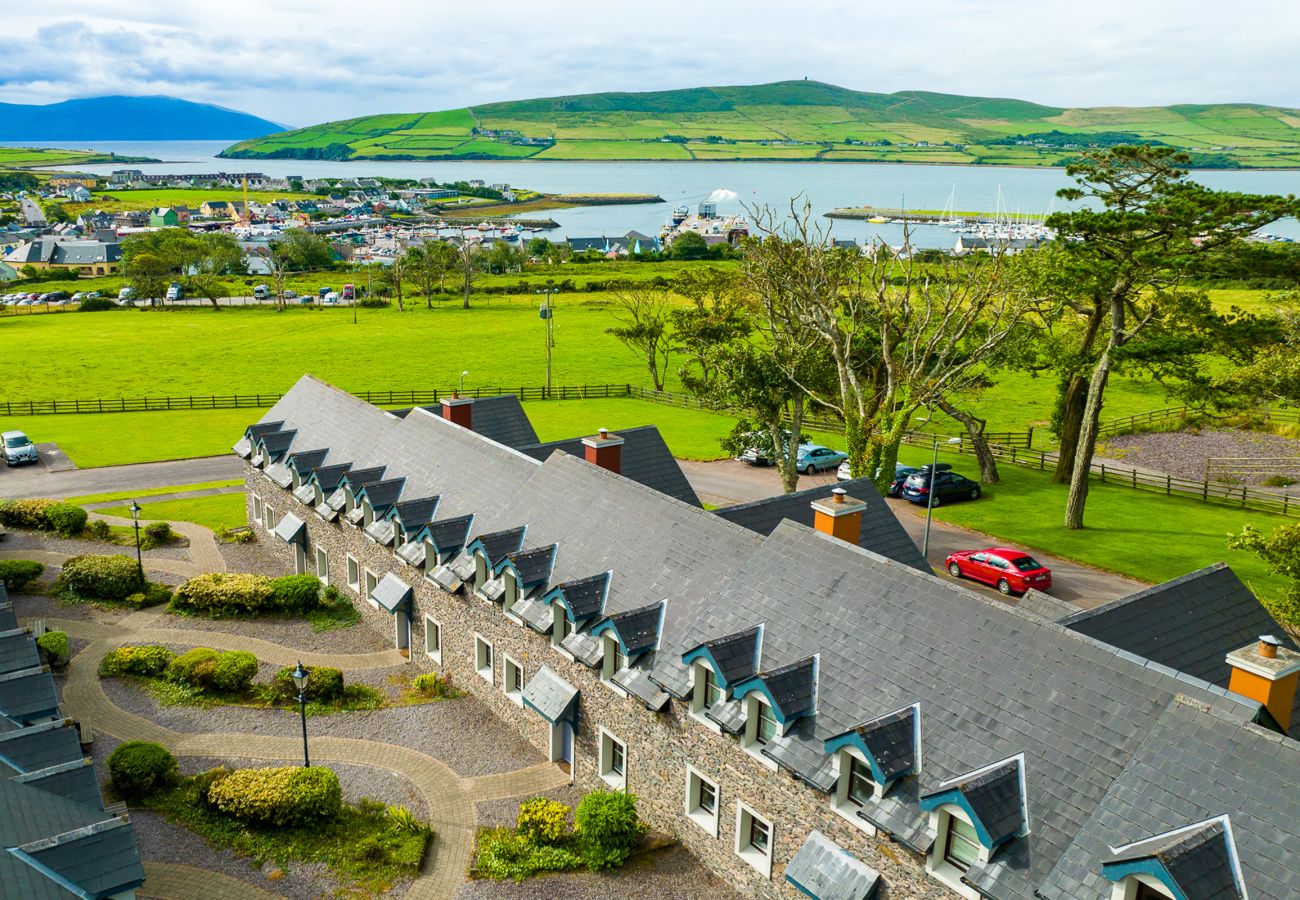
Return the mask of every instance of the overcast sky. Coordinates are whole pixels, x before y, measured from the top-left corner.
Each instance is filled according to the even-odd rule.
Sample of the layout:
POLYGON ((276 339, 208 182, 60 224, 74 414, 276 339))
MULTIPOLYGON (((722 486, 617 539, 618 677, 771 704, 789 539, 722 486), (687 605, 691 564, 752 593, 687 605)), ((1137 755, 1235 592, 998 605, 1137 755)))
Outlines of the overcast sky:
POLYGON ((376 112, 407 112, 568 93, 758 83, 805 76, 860 90, 887 92, 912 89, 1020 98, 1057 106, 1145 105, 1247 101, 1300 107, 1300 4, 1293 0, 1253 0, 1229 6, 1204 0, 1093 0, 1083 3, 994 0, 912 0, 894 5, 851 0, 593 2, 570 0, 449 2, 445 0, 215 0, 53 0, 9 7, 0 39, 0 101, 35 103, 106 94, 165 94, 233 107, 294 126, 376 112))

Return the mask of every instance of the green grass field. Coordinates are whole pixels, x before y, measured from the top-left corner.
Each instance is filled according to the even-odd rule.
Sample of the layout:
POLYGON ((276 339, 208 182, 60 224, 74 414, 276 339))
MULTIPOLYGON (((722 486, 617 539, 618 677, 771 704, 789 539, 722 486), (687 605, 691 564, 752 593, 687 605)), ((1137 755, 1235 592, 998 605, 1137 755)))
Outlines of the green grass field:
MULTIPOLYGON (((236 493, 142 504, 142 521, 181 521, 192 522, 216 531, 222 528, 247 525, 247 517, 244 493, 236 493)), ((130 509, 126 506, 101 509, 96 512, 103 515, 130 518, 130 509)))
MULTIPOLYGON (((75 150, 17 147, 0 147, 0 167, 14 166, 25 167, 68 165, 114 162, 130 162, 131 158, 117 156, 113 154, 84 150, 75 150)), ((147 161, 141 158, 137 161, 147 161)))
MULTIPOLYGON (((166 188, 94 192, 92 201, 82 204, 66 204, 66 209, 74 216, 82 211, 101 209, 108 211, 147 210, 159 207, 188 206, 196 216, 200 206, 207 201, 242 201, 244 196, 241 188, 202 189, 166 188)), ((248 197, 250 201, 263 203, 279 199, 301 200, 306 199, 318 199, 317 195, 279 191, 266 191, 248 190, 248 197)))
POLYGON ((184 485, 148 488, 131 491, 124 491, 112 492, 68 498, 66 502, 79 505, 120 500, 128 500, 152 496, 189 492, 214 488, 228 487, 243 484, 241 480, 226 480, 220 481, 203 482, 184 485))

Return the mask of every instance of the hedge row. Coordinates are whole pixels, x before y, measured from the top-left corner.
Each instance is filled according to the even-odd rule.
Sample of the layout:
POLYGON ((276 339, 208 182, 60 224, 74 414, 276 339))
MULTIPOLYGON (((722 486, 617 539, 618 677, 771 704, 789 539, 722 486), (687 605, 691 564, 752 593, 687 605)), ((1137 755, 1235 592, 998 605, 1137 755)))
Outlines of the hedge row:
POLYGON ((44 572, 44 565, 36 561, 17 559, 0 560, 0 581, 6 589, 17 592, 22 590, 44 572))
POLYGON ((270 612, 290 614, 299 614, 316 608, 320 603, 321 584, 313 575, 300 575, 275 578, 252 574, 211 573, 188 580, 177 588, 169 606, 169 611, 204 614, 212 616, 258 614, 270 612))
POLYGON ((172 754, 159 744, 137 741, 131 741, 119 745, 109 756, 107 761, 113 787, 119 796, 128 800, 139 800, 147 797, 158 790, 171 786, 177 782, 179 774, 178 765, 172 754))
POLYGON ((258 670, 258 662, 255 655, 246 651, 231 651, 219 652, 210 648, 196 647, 173 659, 166 668, 165 677, 171 681, 203 689, 227 693, 241 693, 247 690, 258 670))
MULTIPOLYGON (((308 670, 308 679, 304 693, 307 701, 329 703, 342 699, 344 691, 344 680, 341 669, 317 666, 308 670)), ((298 690, 292 679, 293 667, 284 667, 276 672, 271 683, 276 698, 285 702, 295 702, 298 698, 298 690)))
POLYGON ((321 767, 275 767, 271 768, 237 770, 213 779, 207 790, 206 799, 216 810, 239 819, 258 824, 278 826, 300 826, 316 824, 336 818, 342 809, 342 794, 337 775, 332 770, 321 767))
POLYGON ((0 500, 0 523, 8 527, 22 527, 50 531, 64 537, 78 537, 85 528, 88 517, 87 511, 74 504, 46 498, 0 500))
POLYGON ((55 592, 74 595, 78 599, 117 601, 124 600, 141 589, 140 569, 136 560, 121 554, 108 555, 88 555, 73 557, 64 562, 61 573, 55 583, 55 592))
POLYGON ((100 664, 99 671, 102 676, 121 676, 132 675, 146 677, 162 676, 176 656, 170 649, 159 645, 137 645, 120 647, 106 654, 100 664))

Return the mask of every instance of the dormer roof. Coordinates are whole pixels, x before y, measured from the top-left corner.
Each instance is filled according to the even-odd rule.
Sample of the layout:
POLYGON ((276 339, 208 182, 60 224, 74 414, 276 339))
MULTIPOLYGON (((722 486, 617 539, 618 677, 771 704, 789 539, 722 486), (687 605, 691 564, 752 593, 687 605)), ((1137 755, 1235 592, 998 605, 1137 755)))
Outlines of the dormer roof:
POLYGON ((351 463, 341 463, 318 467, 308 476, 308 480, 319 485, 323 492, 327 495, 337 489, 342 483, 344 478, 351 469, 351 463))
POLYGON ((300 479, 305 477, 318 467, 322 465, 329 453, 329 449, 320 449, 316 450, 302 451, 290 453, 284 462, 297 473, 300 479))
POLYGON ((721 686, 727 689, 729 696, 736 685, 757 674, 762 645, 763 629, 761 625, 754 625, 739 631, 706 641, 683 654, 682 662, 688 664, 697 660, 707 663, 713 670, 721 686))
POLYGON ((938 789, 919 798, 922 810, 930 811, 948 803, 960 806, 970 817, 981 842, 990 851, 1013 837, 1026 833, 1029 829, 1028 800, 1025 794, 1024 755, 1017 756, 976 770, 941 783, 938 789))
POLYGON ((817 672, 817 658, 814 656, 757 674, 735 685, 732 693, 738 700, 753 692, 761 692, 773 708, 777 720, 783 725, 815 712, 817 672))
POLYGON ((552 544, 548 546, 516 551, 508 554, 493 568, 497 575, 507 568, 512 569, 518 578, 521 585, 525 590, 543 584, 549 579, 558 545, 552 544))
POLYGON ((905 774, 913 774, 919 770, 921 761, 920 726, 920 703, 890 713, 867 722, 842 735, 828 739, 825 743, 826 752, 833 752, 845 746, 854 746, 865 756, 878 783, 883 785, 905 774))
POLYGON ((472 553, 477 550, 481 550, 488 563, 489 568, 494 568, 507 554, 520 550, 527 526, 520 526, 478 536, 466 548, 467 552, 472 553))
POLYGON ((553 587, 542 602, 548 603, 557 596, 562 598, 570 616, 574 621, 581 622, 601 614, 604 607, 612 573, 605 572, 591 577, 568 581, 553 587))
POLYGON ((464 547, 474 520, 474 515, 463 515, 430 522, 419 532, 428 539, 442 555, 458 551, 464 547))
POLYGON ((434 496, 402 501, 395 503, 388 512, 389 516, 399 521, 408 534, 415 533, 423 526, 432 522, 439 503, 439 497, 434 496))
POLYGON ((613 633, 621 646, 626 656, 633 657, 653 649, 657 645, 666 604, 661 602, 636 609, 612 614, 593 629, 593 634, 602 633, 607 630, 613 633))
POLYGON ((1131 874, 1146 874, 1159 880, 1176 895, 1191 900, 1245 900, 1247 893, 1229 817, 1223 815, 1113 849, 1110 857, 1103 863, 1102 876, 1114 881, 1131 874))
POLYGON ((371 481, 354 488, 354 499, 359 502, 363 497, 369 504, 372 510, 377 514, 382 512, 394 505, 402 493, 406 482, 405 478, 391 478, 371 481))

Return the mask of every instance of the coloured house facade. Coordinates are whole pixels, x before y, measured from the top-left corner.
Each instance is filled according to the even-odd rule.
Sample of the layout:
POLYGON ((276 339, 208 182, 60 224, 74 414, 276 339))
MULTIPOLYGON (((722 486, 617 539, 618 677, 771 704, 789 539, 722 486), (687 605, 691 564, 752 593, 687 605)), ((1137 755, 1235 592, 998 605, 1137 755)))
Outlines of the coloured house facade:
POLYGON ((860 482, 715 512, 703 510, 654 428, 541 444, 514 398, 458 399, 393 415, 306 377, 236 445, 245 460, 249 519, 296 567, 336 586, 419 667, 445 672, 569 772, 576 785, 631 790, 650 825, 672 835, 744 896, 1089 898, 1204 897, 1186 889, 1191 873, 1212 873, 1224 896, 1289 897, 1300 891, 1298 744, 1286 735, 1300 657, 1290 641, 1264 642, 1209 627, 1185 628, 1178 661, 1158 661, 1161 642, 1136 632, 1161 626, 1158 606, 1184 600, 1179 616, 1247 614, 1262 628, 1272 622, 1230 571, 1219 566, 1110 605, 1090 626, 1071 620, 1077 611, 1042 596, 1011 607, 932 576, 871 485, 860 482), (1239 670, 1263 680, 1242 693, 1230 687, 1239 670), (1134 642, 1093 636, 1104 625, 1134 642))

